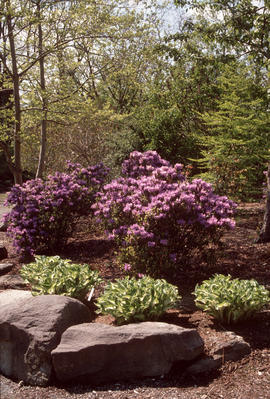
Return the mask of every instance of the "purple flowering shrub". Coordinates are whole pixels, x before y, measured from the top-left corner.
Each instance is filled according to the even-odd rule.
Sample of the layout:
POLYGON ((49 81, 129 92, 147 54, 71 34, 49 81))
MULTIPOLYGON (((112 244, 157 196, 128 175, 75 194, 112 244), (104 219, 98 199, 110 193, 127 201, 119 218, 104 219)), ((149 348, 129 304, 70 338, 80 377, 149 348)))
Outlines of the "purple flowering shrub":
POLYGON ((137 152, 131 153, 130 160, 124 162, 123 169, 125 177, 121 177, 104 186, 102 192, 98 194, 98 201, 94 206, 96 217, 102 219, 111 238, 115 240, 119 247, 119 261, 129 273, 147 273, 153 275, 159 275, 168 270, 187 264, 195 255, 205 260, 213 252, 212 248, 218 245, 221 236, 225 228, 229 229, 234 227, 233 214, 236 205, 226 197, 214 194, 211 185, 197 178, 189 183, 182 174, 182 166, 178 164, 172 166, 166 161, 161 160, 157 153, 149 151, 142 154, 137 152))
POLYGON ((68 161, 67 166, 67 173, 62 173, 58 172, 53 175, 48 176, 46 180, 37 179, 29 180, 21 186, 17 185, 13 186, 6 200, 6 204, 13 206, 12 210, 5 217, 8 227, 7 234, 13 238, 13 243, 18 252, 23 255, 33 255, 41 250, 50 250, 60 243, 64 242, 70 233, 75 218, 88 213, 95 200, 96 194, 104 182, 104 179, 108 172, 107 168, 102 163, 97 165, 84 168, 79 164, 74 164, 68 161))
POLYGON ((163 160, 156 151, 149 151, 142 153, 137 151, 133 151, 130 155, 129 159, 125 160, 122 165, 122 175, 128 177, 137 178, 143 175, 149 176, 157 168, 163 166, 170 166, 169 161, 163 160))

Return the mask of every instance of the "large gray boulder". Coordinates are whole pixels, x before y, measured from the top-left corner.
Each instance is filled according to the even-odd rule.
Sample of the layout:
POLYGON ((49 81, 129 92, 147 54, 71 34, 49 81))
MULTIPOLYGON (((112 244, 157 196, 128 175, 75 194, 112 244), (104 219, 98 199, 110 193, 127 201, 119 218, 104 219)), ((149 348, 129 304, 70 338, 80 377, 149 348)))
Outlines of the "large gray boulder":
POLYGON ((62 333, 68 328, 73 325, 90 321, 90 310, 78 300, 67 297, 54 295, 31 297, 22 298, 19 302, 12 299, 3 306, 0 307, 0 372, 5 376, 24 381, 26 383, 31 385, 46 386, 50 380, 52 373, 51 351, 59 344, 62 333))
POLYGON ((5 305, 11 305, 15 303, 21 304, 22 299, 31 298, 32 298, 32 296, 31 291, 20 290, 12 289, 8 289, 1 292, 0 293, 0 309, 5 305))
POLYGON ((63 382, 70 381, 84 383, 97 384, 120 380, 128 380, 143 377, 164 375, 169 372, 173 363, 184 360, 190 361, 198 356, 203 352, 204 344, 196 330, 183 328, 165 323, 153 322, 143 322, 145 323, 132 324, 116 327, 98 323, 84 324, 71 327, 65 331, 57 348, 52 351, 52 360, 57 379, 63 382))

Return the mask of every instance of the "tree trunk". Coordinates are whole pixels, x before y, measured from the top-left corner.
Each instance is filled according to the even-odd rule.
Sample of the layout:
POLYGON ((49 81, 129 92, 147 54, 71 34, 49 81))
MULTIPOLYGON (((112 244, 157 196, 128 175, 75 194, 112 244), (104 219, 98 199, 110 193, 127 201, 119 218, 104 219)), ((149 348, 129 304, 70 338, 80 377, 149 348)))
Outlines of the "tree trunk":
POLYGON ((40 148, 38 165, 36 174, 36 178, 42 178, 44 170, 45 156, 46 152, 47 136, 47 109, 48 105, 45 90, 46 90, 45 73, 44 63, 43 50, 43 35, 41 23, 40 18, 41 18, 40 7, 40 1, 37 5, 37 15, 39 19, 38 28, 38 39, 39 43, 38 44, 39 53, 40 61, 39 59, 40 75, 40 82, 42 102, 42 119, 41 123, 40 144, 40 148))
MULTIPOLYGON (((21 144, 20 140, 21 128, 21 109, 20 105, 19 78, 18 70, 17 65, 16 53, 14 40, 12 18, 10 14, 7 17, 8 36, 9 40, 12 65, 13 91, 14 99, 15 120, 14 129, 14 170, 13 175, 15 184, 22 184, 22 179, 21 156, 21 144)), ((10 6, 9 1, 8 2, 8 6, 10 6)))
POLYGON ((267 176, 267 185, 266 204, 264 218, 262 227, 258 237, 256 241, 256 243, 263 243, 270 242, 270 164, 269 162, 266 178, 267 176))

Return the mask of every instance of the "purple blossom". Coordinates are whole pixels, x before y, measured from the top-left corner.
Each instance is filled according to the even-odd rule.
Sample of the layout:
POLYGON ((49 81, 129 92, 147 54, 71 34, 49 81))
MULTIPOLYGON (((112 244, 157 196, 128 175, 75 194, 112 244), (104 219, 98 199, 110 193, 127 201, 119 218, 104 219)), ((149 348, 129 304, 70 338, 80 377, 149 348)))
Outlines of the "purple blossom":
POLYGON ((103 219, 107 228, 120 247, 119 252, 123 254, 125 261, 131 262, 135 271, 137 258, 137 268, 141 269, 142 255, 145 263, 151 266, 155 261, 160 266, 160 257, 165 255, 164 246, 168 246, 168 259, 162 261, 172 263, 179 262, 185 251, 191 250, 194 246, 199 248, 209 241, 215 241, 223 228, 230 229, 234 226, 233 216, 236 205, 225 196, 219 196, 214 193, 211 184, 199 179, 195 179, 191 182, 186 181, 182 173, 182 165, 178 164, 172 166, 169 162, 162 160, 156 152, 149 151, 145 153, 135 152, 131 153, 129 159, 124 161, 122 169, 124 177, 119 178, 104 186, 103 190, 97 193, 97 202, 93 207, 96 216, 103 219), (132 251, 134 258, 130 259, 129 251, 126 250, 128 246, 132 247, 132 251), (122 252, 123 240, 126 246, 122 252))
POLYGON ((184 219, 178 219, 177 222, 177 224, 182 225, 184 225, 186 223, 184 219))
POLYGON ((173 263, 174 261, 174 264, 177 260, 177 254, 173 253, 169 255, 169 256, 173 263))
POLYGON ((68 162, 68 173, 63 173, 57 172, 53 175, 48 176, 46 180, 37 179, 29 180, 21 186, 17 185, 13 186, 7 198, 6 204, 14 206, 5 219, 8 223, 8 235, 13 238, 13 243, 18 252, 26 254, 33 254, 41 248, 52 248, 61 237, 65 238, 69 233, 72 220, 74 215, 82 215, 92 212, 91 206, 95 200, 97 191, 99 191, 109 170, 101 164, 92 167, 82 168, 81 165, 68 162), (95 175, 95 181, 91 178, 95 175))
POLYGON ((166 239, 161 239, 160 242, 162 245, 167 246, 168 244, 168 240, 166 239))

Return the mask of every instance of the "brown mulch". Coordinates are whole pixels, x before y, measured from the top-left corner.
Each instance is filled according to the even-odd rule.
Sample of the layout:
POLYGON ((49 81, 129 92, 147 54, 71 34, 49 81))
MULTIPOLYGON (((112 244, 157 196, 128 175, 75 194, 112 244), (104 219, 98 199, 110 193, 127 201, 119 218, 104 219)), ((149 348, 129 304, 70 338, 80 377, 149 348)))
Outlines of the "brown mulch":
MULTIPOLYGON (((263 204, 240 204, 236 216, 237 227, 231 232, 226 233, 223 239, 223 247, 216 265, 210 268, 195 266, 188 271, 182 271, 175 282, 179 287, 179 291, 184 298, 181 309, 167 312, 162 321, 190 328, 196 328, 205 341, 206 351, 210 349, 211 341, 222 339, 223 330, 230 330, 243 337, 251 346, 251 354, 237 362, 227 362, 218 371, 197 377, 187 377, 179 365, 173 369, 169 375, 126 383, 113 384, 100 387, 75 385, 65 386, 51 386, 46 388, 32 387, 27 387, 0 376, 0 398, 28 399, 58 399, 75 397, 79 399, 96 398, 111 398, 122 399, 145 398, 216 399, 270 399, 270 309, 266 309, 256 315, 253 319, 229 328, 214 322, 212 318, 195 308, 191 293, 197 283, 217 272, 226 274, 245 279, 254 278, 270 289, 270 244, 254 244, 262 221, 264 208, 263 204)), ((98 269, 105 280, 110 280, 124 275, 117 267, 114 261, 114 247, 88 220, 82 219, 76 232, 66 245, 58 251, 59 255, 79 263, 87 263, 98 269)), ((9 257, 5 262, 13 262, 16 267, 8 274, 17 274, 21 264, 5 234, 0 232, 0 241, 4 241, 9 253, 9 257)), ((94 322, 113 323, 113 318, 100 316, 94 322)))

